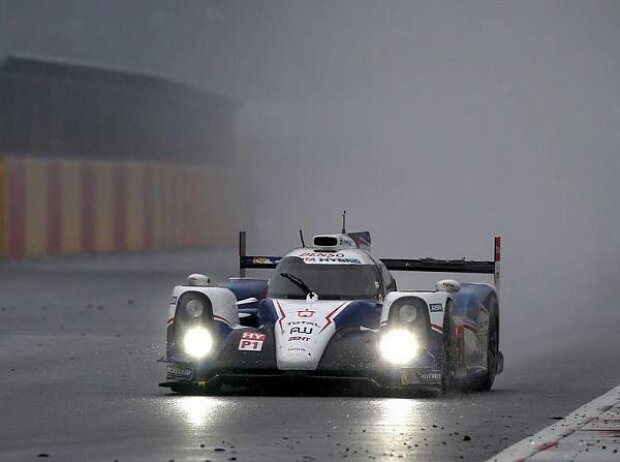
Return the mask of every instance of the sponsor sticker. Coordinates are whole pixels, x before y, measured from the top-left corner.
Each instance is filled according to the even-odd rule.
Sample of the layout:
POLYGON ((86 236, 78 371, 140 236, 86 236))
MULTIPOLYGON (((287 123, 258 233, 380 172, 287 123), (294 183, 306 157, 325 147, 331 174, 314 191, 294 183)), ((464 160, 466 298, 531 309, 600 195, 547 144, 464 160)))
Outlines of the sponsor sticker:
POLYGON ((303 321, 291 321, 286 323, 287 326, 299 326, 301 325, 306 326, 311 326, 319 328, 319 327, 323 326, 315 322, 301 320, 303 321))
POLYGON ((241 351, 261 351, 263 346, 263 341, 243 339, 241 339, 239 343, 238 350, 241 351))
POLYGON ((174 378, 191 379, 192 373, 192 368, 185 368, 171 365, 167 365, 166 368, 167 377, 174 378))
POLYGON ((441 380, 441 372, 424 372, 420 373, 414 369, 401 369, 400 373, 401 385, 408 385, 417 384, 421 382, 429 381, 433 381, 433 382, 441 380))
POLYGON ((296 333, 300 334, 304 334, 308 335, 312 334, 313 330, 313 328, 308 326, 305 326, 301 327, 292 327, 289 332, 291 335, 296 333))
POLYGON ((317 311, 309 310, 305 310, 301 311, 297 311, 298 317, 304 318, 313 317, 316 312, 317 311))
POLYGON ((429 307, 431 312, 439 312, 443 311, 443 305, 441 304, 430 304, 429 307))
POLYGON ((409 385, 413 384, 418 383, 418 379, 416 374, 414 370, 412 369, 401 369, 400 373, 401 385, 409 385))
POLYGON ((349 257, 332 257, 334 256, 326 257, 318 257, 312 256, 314 257, 304 257, 304 262, 308 264, 361 264, 361 260, 357 258, 349 257))
POLYGON ((246 339, 263 341, 266 340, 266 334, 255 332, 243 332, 242 335, 242 339, 246 339))
POLYGON ((242 337, 239 343, 238 350, 243 351, 261 351, 263 347, 264 342, 266 339, 266 334, 259 333, 255 332, 243 332, 242 337))
POLYGON ((177 296, 172 296, 170 303, 172 305, 176 305, 178 298, 177 296))
POLYGON ((254 257, 251 261, 255 264, 277 264, 279 261, 279 259, 264 257, 254 257))
POLYGON ((355 257, 349 256, 345 256, 345 254, 339 252, 337 253, 328 252, 330 253, 312 252, 305 252, 300 255, 304 262, 308 264, 360 264, 362 263, 360 259, 355 257))

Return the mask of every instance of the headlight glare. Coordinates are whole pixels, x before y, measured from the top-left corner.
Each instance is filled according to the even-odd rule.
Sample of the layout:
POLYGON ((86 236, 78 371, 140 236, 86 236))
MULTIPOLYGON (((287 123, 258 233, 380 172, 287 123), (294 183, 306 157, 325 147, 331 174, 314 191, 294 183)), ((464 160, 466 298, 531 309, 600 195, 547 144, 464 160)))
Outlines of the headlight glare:
POLYGON ((204 311, 204 305, 202 301, 196 298, 191 298, 193 299, 189 299, 185 305, 185 310, 188 315, 193 318, 197 318, 201 316, 204 311))
POLYGON ((419 352, 419 344, 414 334, 407 330, 403 329, 395 329, 384 334, 380 342, 379 349, 384 359, 395 365, 402 365, 407 363, 417 356, 419 352))
POLYGON ((415 321, 417 317, 418 313, 416 306, 409 304, 405 304, 400 307, 398 312, 400 321, 404 323, 411 323, 415 321))
POLYGON ((187 331, 183 339, 183 346, 186 353, 197 359, 203 358, 205 356, 211 351, 213 344, 213 339, 209 331, 202 327, 196 327, 187 331))

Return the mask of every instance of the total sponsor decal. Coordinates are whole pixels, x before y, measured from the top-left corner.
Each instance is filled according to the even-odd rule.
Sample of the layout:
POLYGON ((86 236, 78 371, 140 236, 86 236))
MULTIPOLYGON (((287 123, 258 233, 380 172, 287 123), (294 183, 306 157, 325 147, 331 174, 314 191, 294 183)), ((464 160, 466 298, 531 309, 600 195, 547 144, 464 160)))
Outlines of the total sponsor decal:
POLYGON ((239 343, 238 350, 243 351, 261 351, 263 347, 264 342, 266 339, 266 334, 259 333, 255 332, 243 332, 242 336, 239 343))
POLYGON ((321 325, 315 322, 309 321, 290 321, 285 324, 288 326, 303 326, 322 327, 321 325))

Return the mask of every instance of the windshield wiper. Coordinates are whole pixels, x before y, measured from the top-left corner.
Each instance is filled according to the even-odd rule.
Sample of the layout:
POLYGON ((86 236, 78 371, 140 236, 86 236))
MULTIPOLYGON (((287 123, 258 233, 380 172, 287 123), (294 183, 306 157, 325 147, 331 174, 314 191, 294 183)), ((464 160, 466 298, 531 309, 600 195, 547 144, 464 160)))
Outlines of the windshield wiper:
POLYGON ((291 281, 292 282, 304 291, 305 291, 306 295, 314 293, 312 289, 300 278, 290 273, 279 273, 279 275, 291 281))

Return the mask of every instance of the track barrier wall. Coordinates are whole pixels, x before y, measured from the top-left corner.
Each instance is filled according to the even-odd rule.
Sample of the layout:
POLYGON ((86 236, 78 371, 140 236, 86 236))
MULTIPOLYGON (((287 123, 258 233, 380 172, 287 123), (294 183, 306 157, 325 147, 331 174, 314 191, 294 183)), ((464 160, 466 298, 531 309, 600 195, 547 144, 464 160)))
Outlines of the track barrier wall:
POLYGON ((133 162, 115 162, 22 158, 0 158, 0 258, 15 259, 60 254, 119 252, 179 247, 205 246, 224 243, 231 234, 223 204, 227 183, 224 173, 202 167, 133 162))

